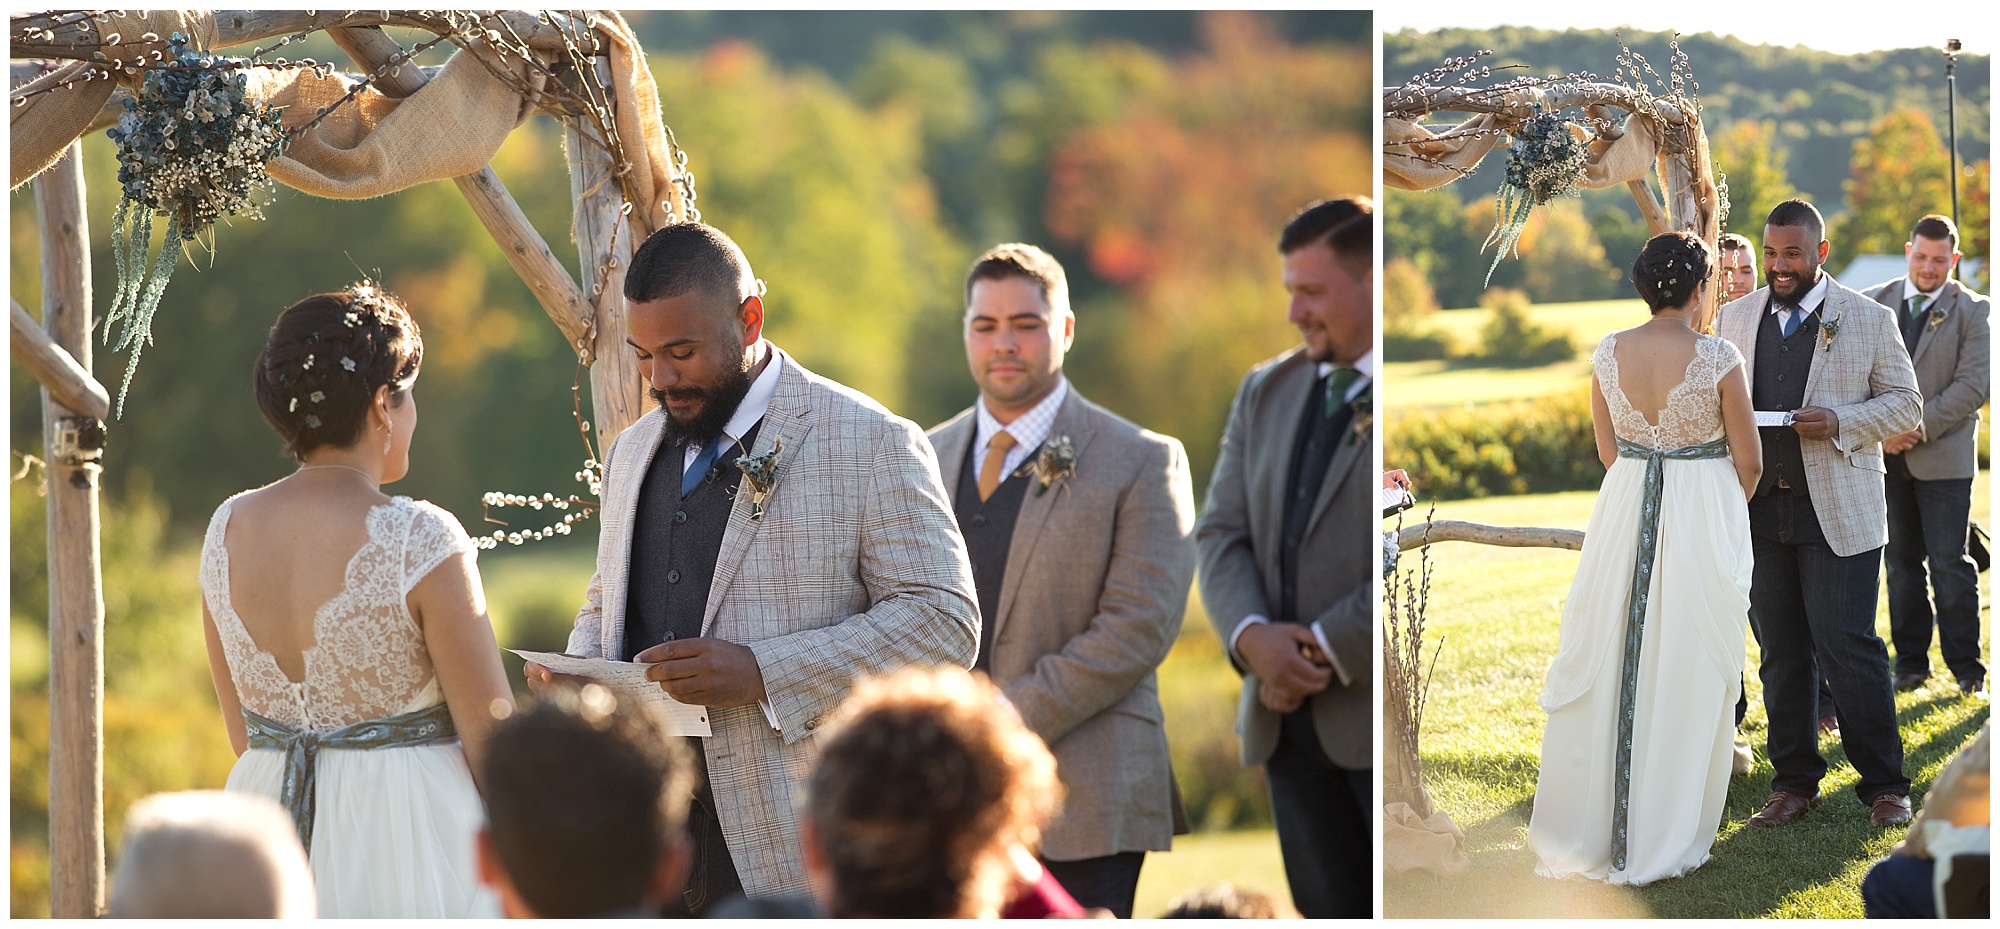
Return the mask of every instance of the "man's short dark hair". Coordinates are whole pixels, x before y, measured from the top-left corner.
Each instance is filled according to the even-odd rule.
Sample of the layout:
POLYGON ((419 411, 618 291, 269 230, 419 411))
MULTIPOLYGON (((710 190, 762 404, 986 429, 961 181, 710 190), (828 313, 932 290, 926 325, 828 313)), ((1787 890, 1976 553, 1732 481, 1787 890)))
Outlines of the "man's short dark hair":
POLYGON ((1824 241, 1824 220, 1818 210, 1805 200, 1795 198, 1783 202, 1774 207, 1767 220, 1767 226, 1803 227, 1808 231, 1809 237, 1814 243, 1824 241))
POLYGON ((1754 252, 1756 250, 1750 241, 1744 236, 1734 233, 1724 233, 1718 241, 1718 253, 1739 250, 1749 250, 1754 252))
POLYGON ((1923 217, 1914 225, 1911 236, 1912 243, 1918 237, 1936 241, 1947 241, 1954 252, 1958 249, 1958 231, 1951 219, 1939 214, 1930 214, 1923 217))
POLYGON ((1059 318, 1071 313, 1065 272, 1053 256, 1037 246, 1020 243, 1005 243, 994 247, 977 258, 968 273, 965 286, 967 303, 970 304, 972 288, 980 280, 1024 279, 1036 284, 1053 317, 1059 318))
POLYGON ((1368 197, 1356 195, 1343 198, 1317 201, 1304 207, 1284 228, 1278 244, 1279 253, 1288 255, 1308 246, 1324 242, 1351 271, 1355 266, 1370 268, 1373 262, 1373 203, 1368 197))
POLYGON ((683 838, 695 777, 690 754, 681 739, 665 737, 648 710, 622 701, 602 685, 554 689, 495 725, 487 745, 483 783, 488 832, 509 881, 529 908, 542 917, 575 918, 632 910, 644 903, 661 857, 683 838))
POLYGON ((630 301, 640 303, 680 296, 694 290, 734 308, 755 292, 755 282, 743 252, 724 232, 700 222, 682 222, 668 225, 655 232, 634 252, 624 284, 624 296, 630 301))

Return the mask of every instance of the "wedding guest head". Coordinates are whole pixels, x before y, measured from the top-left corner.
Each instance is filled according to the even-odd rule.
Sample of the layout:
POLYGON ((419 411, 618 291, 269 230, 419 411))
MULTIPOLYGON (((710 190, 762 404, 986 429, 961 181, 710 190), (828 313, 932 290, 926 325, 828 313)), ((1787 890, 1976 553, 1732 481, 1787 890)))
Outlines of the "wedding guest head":
POLYGON ((1818 283, 1820 268, 1828 258, 1829 247, 1824 235, 1825 223, 1819 211, 1806 201, 1794 199, 1779 203, 1769 214, 1763 240, 1762 254, 1767 284, 1777 300, 1795 303, 1803 299, 1818 283))
POLYGON ((1365 196, 1352 196, 1309 204, 1287 224, 1277 246, 1282 257, 1283 283, 1289 295, 1288 320, 1300 330, 1310 360, 1350 366, 1371 352, 1373 347, 1373 202, 1365 196))
POLYGON ((1054 762, 1045 745, 1003 704, 994 686, 958 667, 910 668, 862 681, 821 732, 822 752, 808 786, 808 813, 803 832, 806 868, 828 912, 836 918, 994 918, 1013 887, 1017 871, 1011 857, 1015 847, 1032 847, 1062 797, 1054 762))
POLYGON ((1295 918, 1296 914, 1276 903, 1270 896, 1252 891, 1240 890, 1230 883, 1192 890, 1181 894, 1169 902, 1169 909, 1159 918, 1224 919, 1264 919, 1295 918))
POLYGON ((1725 302, 1746 296, 1755 290, 1757 285, 1757 261, 1755 248, 1746 237, 1733 233, 1727 233, 1720 237, 1718 249, 1718 263, 1722 281, 1726 289, 1724 297, 1725 302))
POLYGON ((748 392, 765 357, 761 344, 764 315, 760 286, 742 249, 720 230, 699 222, 682 222, 662 227, 636 249, 623 287, 628 306, 629 344, 638 355, 640 372, 646 378, 653 397, 667 416, 669 445, 691 440, 705 443, 721 435, 748 392))
POLYGON ((290 817, 280 805, 263 796, 219 791, 189 791, 155 794, 136 802, 128 812, 119 864, 113 877, 107 916, 117 918, 311 918, 317 915, 312 873, 290 817))
POLYGON ((1961 256, 1958 250, 1958 231, 1950 218, 1936 214, 1923 216, 1915 225, 1905 246, 1910 281, 1920 291, 1927 294, 1934 293, 1946 282, 1961 256))
POLYGON ((411 391, 421 364, 423 349, 419 328, 398 297, 364 282, 341 292, 317 294, 301 300, 281 313, 257 359, 253 375, 256 399, 262 413, 284 441, 284 453, 303 461, 322 449, 383 448, 386 459, 384 483, 406 474, 408 443, 416 421, 411 391))
POLYGON ((1686 307, 1704 290, 1709 277, 1709 249, 1700 238, 1686 232, 1669 232, 1653 237, 1643 247, 1632 268, 1632 280, 1638 293, 1653 313, 1686 307))
POLYGON ((489 737, 483 780, 487 823, 476 840, 482 881, 497 892, 509 917, 655 916, 681 888, 689 855, 684 829, 696 774, 683 740, 665 737, 647 709, 623 701, 602 685, 588 684, 580 688, 556 687, 496 724, 489 737))
POLYGON ((989 410, 1005 422, 1034 408, 1060 384, 1064 359, 1074 342, 1075 320, 1070 306, 1065 273, 1057 260, 1034 245, 1009 243, 993 247, 976 260, 967 276, 964 339, 970 370, 989 410))

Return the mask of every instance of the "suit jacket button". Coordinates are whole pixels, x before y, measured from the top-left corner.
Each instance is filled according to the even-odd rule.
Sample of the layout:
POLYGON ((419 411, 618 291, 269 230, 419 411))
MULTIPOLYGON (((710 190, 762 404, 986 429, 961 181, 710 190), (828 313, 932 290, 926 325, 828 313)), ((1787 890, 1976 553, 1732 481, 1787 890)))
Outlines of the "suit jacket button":
POLYGON ((820 717, 816 717, 804 723, 804 728, 808 731, 815 731, 820 722, 820 717))

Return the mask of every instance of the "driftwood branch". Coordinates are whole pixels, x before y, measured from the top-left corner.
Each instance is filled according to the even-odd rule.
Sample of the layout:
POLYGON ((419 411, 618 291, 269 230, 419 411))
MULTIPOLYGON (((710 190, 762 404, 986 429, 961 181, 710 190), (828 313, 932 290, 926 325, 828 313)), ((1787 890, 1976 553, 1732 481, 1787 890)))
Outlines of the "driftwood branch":
MULTIPOLYGON (((216 48, 226 48, 299 33, 345 27, 396 26, 437 32, 446 21, 462 24, 475 20, 511 30, 534 49, 552 52, 562 51, 566 42, 581 42, 589 53, 598 50, 588 21, 557 11, 468 11, 446 12, 381 10, 371 11, 224 10, 211 14, 217 31, 216 48)), ((120 14, 114 11, 108 24, 59 12, 10 17, 10 58, 87 58, 104 46, 107 28, 113 33, 120 14), (23 25, 35 25, 46 31, 30 37, 20 34, 23 25)))
POLYGON ((1560 81, 1547 85, 1515 88, 1503 94, 1489 88, 1455 87, 1434 90, 1405 87, 1386 89, 1383 94, 1384 115, 1416 121, 1438 112, 1488 113, 1519 119, 1532 112, 1531 104, 1539 104, 1545 112, 1568 107, 1616 107, 1632 112, 1653 112, 1669 125, 1682 126, 1689 122, 1689 115, 1672 101, 1631 87, 1613 83, 1560 81))
MULTIPOLYGON (((593 312, 591 305, 490 166, 452 180, 512 266, 572 347, 584 341, 593 312)), ((327 30, 330 37, 366 72, 372 72, 401 52, 396 42, 376 27, 341 27, 327 30)), ((413 68, 402 68, 385 75, 375 85, 391 96, 407 97, 425 84, 429 77, 413 68)))
MULTIPOLYGON (((70 919, 99 917, 106 903, 102 725, 104 605, 101 582, 98 464, 65 441, 64 436, 75 432, 72 410, 49 393, 44 394, 45 459, 48 464, 48 580, 50 663, 49 833, 51 837, 50 896, 52 916, 70 919)), ((90 262, 80 143, 72 142, 63 158, 34 181, 42 246, 43 323, 49 336, 85 370, 89 370, 91 315, 90 262)))
POLYGON ((49 392, 55 401, 75 412, 101 420, 109 420, 110 413, 108 392, 68 351, 54 342, 42 327, 19 302, 9 300, 12 306, 10 343, 14 354, 49 392))
POLYGON ((1459 541, 1508 547, 1539 547, 1578 550, 1582 549, 1585 533, 1578 530, 1532 527, 1504 527, 1454 520, 1437 520, 1430 523, 1406 526, 1398 534, 1398 550, 1407 551, 1441 542, 1459 541))

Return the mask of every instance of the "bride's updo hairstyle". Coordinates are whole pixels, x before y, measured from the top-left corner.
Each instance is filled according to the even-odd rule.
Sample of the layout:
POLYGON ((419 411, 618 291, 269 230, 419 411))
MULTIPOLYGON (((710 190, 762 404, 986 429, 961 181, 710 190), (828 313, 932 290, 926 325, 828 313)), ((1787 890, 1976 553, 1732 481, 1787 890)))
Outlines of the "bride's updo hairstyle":
POLYGON ((422 356, 420 329, 398 298, 369 283, 360 283, 336 293, 317 294, 301 300, 281 313, 255 363, 254 390, 260 411, 284 440, 284 453, 296 459, 320 447, 347 447, 359 440, 377 388, 389 386, 391 405, 400 406, 417 376, 422 356))
POLYGON ((1701 282, 1707 279, 1710 273, 1710 250, 1700 238, 1685 232, 1669 232, 1654 237, 1645 244, 1632 269, 1632 279, 1638 293, 1653 313, 1686 305, 1701 282))

